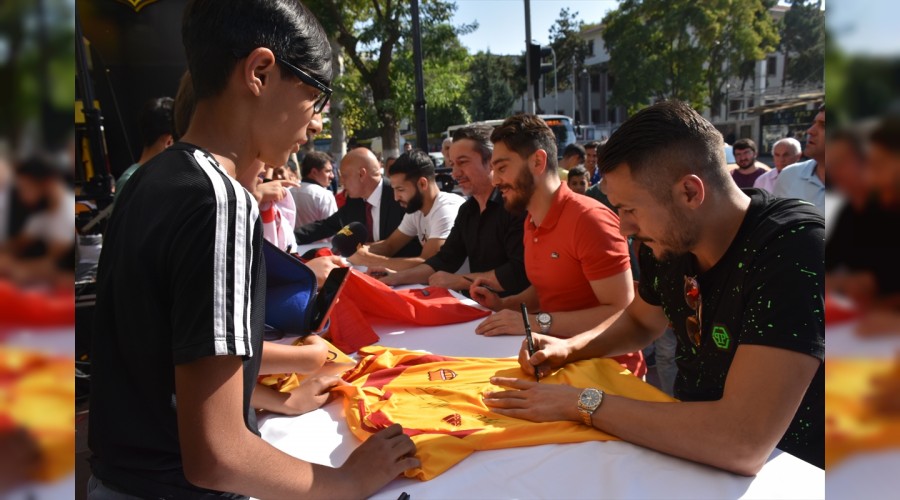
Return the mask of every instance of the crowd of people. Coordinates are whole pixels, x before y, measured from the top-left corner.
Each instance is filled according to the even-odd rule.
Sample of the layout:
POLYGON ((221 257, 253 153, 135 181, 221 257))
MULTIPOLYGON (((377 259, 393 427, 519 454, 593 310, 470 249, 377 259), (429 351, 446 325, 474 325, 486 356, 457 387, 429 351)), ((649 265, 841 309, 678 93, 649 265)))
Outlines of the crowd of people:
MULTIPOLYGON (((497 377, 483 402, 496 413, 537 422, 573 420, 645 447, 747 476, 758 472, 776 447, 822 468, 824 463, 824 300, 826 284, 867 304, 896 291, 872 262, 825 239, 825 168, 847 201, 832 233, 873 242, 878 214, 889 216, 900 198, 896 122, 886 121, 862 142, 849 132, 833 138, 843 146, 825 156, 825 106, 818 109, 803 151, 795 137, 773 144, 774 170, 759 162, 756 143, 746 138, 733 143, 736 165, 726 165, 722 134, 684 102, 662 101, 634 114, 607 140, 558 147, 553 132, 538 116, 518 113, 495 128, 477 125, 458 128, 441 146, 460 195, 440 190, 430 155, 413 147, 382 162, 369 148, 354 148, 338 161, 321 151, 295 156, 322 128, 321 114, 331 94, 331 48, 319 21, 299 2, 287 10, 264 0, 224 2, 194 0, 185 9, 182 31, 189 66, 175 99, 156 99, 146 108, 142 123, 170 123, 172 128, 148 126, 141 158, 120 180, 100 259, 92 358, 89 498, 198 497, 208 495, 364 497, 419 463, 414 445, 397 424, 372 435, 337 470, 306 462, 280 452, 259 437, 256 409, 294 415, 319 408, 342 379, 331 375, 312 375, 286 394, 257 384, 258 374, 313 372, 325 362, 325 344, 315 335, 297 347, 264 342, 265 268, 263 238, 287 253, 327 240, 353 223, 366 227, 366 239, 347 260, 388 285, 423 284, 462 292, 493 313, 476 326, 476 335, 522 335, 522 303, 530 313, 535 350, 521 349, 518 362, 526 375, 543 377, 576 360, 611 356, 638 378, 648 373, 644 353, 653 345, 661 388, 682 402, 653 404, 603 392, 603 387, 580 388, 497 377), (826 252, 840 255, 838 268, 824 267, 826 252), (331 191, 338 170, 341 194, 331 191)), ((349 263, 328 254, 305 261, 321 285, 332 268, 349 263)))

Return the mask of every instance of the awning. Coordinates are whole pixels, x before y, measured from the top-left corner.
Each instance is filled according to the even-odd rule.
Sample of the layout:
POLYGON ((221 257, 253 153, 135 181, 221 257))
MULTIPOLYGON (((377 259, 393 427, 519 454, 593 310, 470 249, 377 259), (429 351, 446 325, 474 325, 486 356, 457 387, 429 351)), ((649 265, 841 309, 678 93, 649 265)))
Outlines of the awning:
POLYGON ((825 91, 816 91, 807 93, 799 94, 792 98, 734 111, 729 112, 732 114, 743 113, 758 115, 781 111, 803 105, 825 101, 825 91))

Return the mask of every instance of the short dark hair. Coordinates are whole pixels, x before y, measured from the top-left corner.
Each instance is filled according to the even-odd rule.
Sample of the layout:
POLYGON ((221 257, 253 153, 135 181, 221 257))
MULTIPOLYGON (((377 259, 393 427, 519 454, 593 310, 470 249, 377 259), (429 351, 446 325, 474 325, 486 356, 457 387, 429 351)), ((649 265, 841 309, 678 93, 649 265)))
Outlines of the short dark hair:
POLYGON ((472 140, 476 145, 477 149, 481 155, 483 163, 489 163, 491 159, 493 150, 493 144, 491 140, 491 136, 493 128, 487 125, 474 125, 457 129, 453 132, 452 137, 453 142, 466 139, 472 140))
POLYGON ((900 153, 900 115, 889 115, 881 120, 872 132, 869 138, 870 143, 881 147, 895 154, 900 153))
POLYGON ((423 177, 432 182, 435 178, 435 168, 434 163, 428 154, 420 150, 413 150, 399 156, 389 169, 389 176, 403 174, 406 181, 416 182, 423 177))
POLYGON ((724 190, 733 182, 725 166, 724 143, 721 133, 686 103, 674 99, 657 103, 640 111, 624 122, 612 135, 604 146, 599 168, 604 175, 624 164, 628 166, 632 177, 664 201, 671 200, 671 184, 685 175, 692 174, 696 175, 709 185, 724 190))
POLYGON ((580 165, 575 167, 574 167, 568 171, 568 178, 588 175, 587 174, 586 168, 580 165))
POLYGON ((564 149, 562 156, 564 159, 570 156, 577 155, 582 163, 586 157, 586 152, 584 146, 574 143, 572 143, 567 145, 564 149))
POLYGON ((62 178, 63 170, 47 153, 36 153, 24 159, 17 167, 16 174, 20 177, 25 177, 39 181, 43 181, 56 178, 62 178))
POLYGON ((527 158, 533 154, 539 149, 543 149, 546 153, 548 170, 555 172, 558 166, 556 137, 553 132, 545 122, 535 115, 522 113, 507 118, 500 126, 496 127, 491 135, 491 140, 494 144, 503 143, 522 158, 527 158))
MULTIPOLYGON (((223 91, 236 63, 256 48, 263 47, 269 48, 278 57, 304 70, 328 86, 332 78, 331 49, 326 33, 314 15, 298 0, 191 0, 185 8, 182 23, 182 38, 197 100, 217 95, 223 91)), ((282 69, 283 78, 293 77, 292 73, 282 69)))
POLYGON ((149 100, 145 103, 139 115, 139 125, 143 146, 146 147, 152 146, 159 138, 165 135, 174 135, 173 109, 174 105, 174 100, 170 97, 160 97, 149 100))
POLYGON ((751 149, 754 153, 758 152, 756 143, 751 139, 747 138, 743 138, 736 141, 733 146, 733 150, 742 150, 751 149))
POLYGON ((311 151, 305 155, 301 163, 301 176, 305 177, 309 176, 312 170, 322 170, 327 164, 332 162, 332 159, 330 155, 324 152, 316 151, 311 151))
POLYGON ((595 141, 590 141, 584 145, 585 152, 588 149, 595 149, 595 150, 601 145, 600 141, 593 140, 595 141))

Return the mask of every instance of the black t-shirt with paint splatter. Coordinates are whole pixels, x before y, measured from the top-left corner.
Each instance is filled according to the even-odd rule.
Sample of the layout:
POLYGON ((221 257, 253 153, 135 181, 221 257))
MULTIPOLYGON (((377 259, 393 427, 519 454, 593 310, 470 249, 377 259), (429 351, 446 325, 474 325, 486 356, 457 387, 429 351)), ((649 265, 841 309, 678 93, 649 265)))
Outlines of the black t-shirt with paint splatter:
MULTIPOLYGON (((697 273, 694 255, 688 254, 664 262, 656 260, 649 248, 643 245, 640 252, 641 280, 639 290, 641 297, 650 304, 661 306, 673 325, 678 342, 676 362, 679 370, 675 383, 675 396, 684 401, 708 401, 721 399, 728 371, 736 351, 742 343, 777 347, 810 355, 820 360, 824 360, 824 220, 810 204, 798 200, 778 199, 759 189, 744 189, 752 201, 738 233, 722 258, 706 272, 697 273), (699 347, 695 347, 686 332, 686 319, 695 313, 684 300, 685 276, 697 276, 702 303, 702 335, 699 347)), ((820 467, 824 467, 824 362, 818 370, 778 448, 820 467)))

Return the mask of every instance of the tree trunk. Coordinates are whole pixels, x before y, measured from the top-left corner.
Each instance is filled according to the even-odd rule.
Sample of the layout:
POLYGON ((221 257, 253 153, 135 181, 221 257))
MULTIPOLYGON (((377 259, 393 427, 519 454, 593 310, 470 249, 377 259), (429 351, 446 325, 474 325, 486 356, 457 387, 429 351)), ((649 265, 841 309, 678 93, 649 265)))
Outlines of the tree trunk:
POLYGON ((381 125, 382 149, 382 159, 386 159, 392 156, 397 156, 400 154, 399 133, 399 121, 393 106, 389 105, 391 98, 391 85, 387 72, 378 72, 371 84, 376 111, 376 115, 381 125))
MULTIPOLYGON (((342 120, 343 102, 342 103, 341 93, 334 93, 330 101, 331 143, 330 152, 335 164, 339 165, 342 158, 346 153, 346 135, 342 120)), ((332 38, 330 41, 332 53, 333 81, 338 80, 344 73, 343 49, 336 39, 332 38)))

